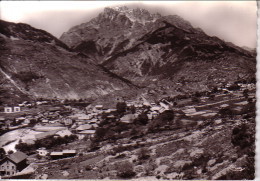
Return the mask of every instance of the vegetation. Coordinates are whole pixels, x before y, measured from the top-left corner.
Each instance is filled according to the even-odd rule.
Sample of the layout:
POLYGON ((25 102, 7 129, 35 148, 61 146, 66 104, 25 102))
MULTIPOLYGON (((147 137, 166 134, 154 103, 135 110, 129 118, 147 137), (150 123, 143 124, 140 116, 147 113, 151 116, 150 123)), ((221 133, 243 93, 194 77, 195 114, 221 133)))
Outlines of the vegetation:
POLYGON ((14 77, 19 79, 23 82, 27 84, 28 83, 32 82, 32 81, 43 77, 38 75, 34 72, 30 71, 23 71, 18 73, 14 76, 14 77))
POLYGON ((120 115, 126 112, 127 108, 127 104, 124 102, 118 102, 116 105, 117 113, 120 115))
POLYGON ((138 116, 134 121, 134 124, 146 125, 147 124, 149 120, 147 114, 144 112, 143 112, 139 115, 138 116))
POLYGON ((128 179, 134 177, 136 174, 133 169, 133 164, 129 162, 125 162, 123 163, 119 165, 118 164, 117 172, 117 176, 122 177, 120 178, 128 179))
POLYGON ((145 160, 149 158, 150 157, 149 152, 150 151, 146 148, 144 147, 140 149, 138 153, 138 159, 143 160, 145 160))
POLYGON ((5 157, 6 153, 4 149, 2 148, 0 148, 0 159, 3 159, 5 157))
POLYGON ((24 143, 20 141, 15 147, 16 149, 20 151, 29 153, 39 148, 44 147, 48 149, 55 147, 62 144, 66 144, 74 141, 78 138, 77 137, 76 135, 72 135, 68 136, 67 135, 63 137, 57 137, 49 136, 43 139, 37 140, 36 140, 34 144, 30 144, 24 143))

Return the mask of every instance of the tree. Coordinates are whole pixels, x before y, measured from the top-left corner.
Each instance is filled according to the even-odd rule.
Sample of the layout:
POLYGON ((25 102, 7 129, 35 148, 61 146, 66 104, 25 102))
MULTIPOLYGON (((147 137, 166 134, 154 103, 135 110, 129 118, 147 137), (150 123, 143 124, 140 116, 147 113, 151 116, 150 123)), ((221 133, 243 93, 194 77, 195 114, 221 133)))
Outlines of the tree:
POLYGON ((107 130, 108 129, 104 128, 100 127, 102 128, 97 128, 97 129, 95 133, 95 138, 98 139, 98 140, 103 138, 106 134, 107 130))
POLYGON ((122 178, 129 179, 127 178, 131 178, 137 174, 134 171, 133 164, 127 161, 128 162, 124 162, 123 164, 118 165, 117 171, 117 175, 122 178))
POLYGON ((10 150, 8 151, 8 155, 10 155, 14 153, 14 151, 10 150))
POLYGON ((199 103, 200 102, 200 98, 196 97, 192 97, 191 99, 193 103, 199 103))
POLYGON ((130 108, 130 111, 133 115, 136 111, 136 109, 134 105, 133 104, 130 108))
POLYGON ((235 91, 240 89, 240 86, 237 84, 232 84, 232 85, 227 88, 227 89, 231 91, 235 91))
POLYGON ((120 114, 122 114, 126 111, 127 105, 125 102, 118 102, 116 106, 117 112, 120 114))
POLYGON ((3 159, 5 157, 6 153, 4 149, 2 148, 0 148, 0 159, 3 159))
POLYGON ((152 132, 161 127, 165 125, 166 124, 170 124, 174 118, 174 114, 173 110, 167 110, 163 112, 159 115, 149 124, 148 129, 148 130, 152 132))
POLYGON ((247 89, 246 88, 243 92, 243 96, 247 99, 249 95, 248 94, 249 90, 247 89))
POLYGON ((209 99, 212 100, 216 99, 215 98, 215 96, 216 95, 213 94, 209 95, 209 99))
POLYGON ((142 112, 142 113, 138 115, 137 119, 134 120, 135 123, 145 125, 147 124, 149 119, 148 118, 147 114, 144 112, 142 112))

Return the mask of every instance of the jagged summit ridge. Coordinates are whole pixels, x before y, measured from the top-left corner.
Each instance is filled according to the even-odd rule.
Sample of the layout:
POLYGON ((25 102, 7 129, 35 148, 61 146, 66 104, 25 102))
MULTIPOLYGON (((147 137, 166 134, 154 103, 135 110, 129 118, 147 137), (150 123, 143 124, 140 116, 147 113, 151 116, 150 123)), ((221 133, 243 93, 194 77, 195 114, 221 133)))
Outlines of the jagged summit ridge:
POLYGON ((148 22, 154 22, 159 18, 162 16, 158 13, 154 13, 156 14, 151 13, 145 9, 140 8, 136 8, 132 9, 133 8, 129 8, 126 6, 118 6, 116 7, 109 7, 105 8, 104 13, 107 13, 113 11, 116 13, 121 13, 119 14, 124 15, 132 22, 137 22, 143 24, 143 25, 147 23, 148 22))

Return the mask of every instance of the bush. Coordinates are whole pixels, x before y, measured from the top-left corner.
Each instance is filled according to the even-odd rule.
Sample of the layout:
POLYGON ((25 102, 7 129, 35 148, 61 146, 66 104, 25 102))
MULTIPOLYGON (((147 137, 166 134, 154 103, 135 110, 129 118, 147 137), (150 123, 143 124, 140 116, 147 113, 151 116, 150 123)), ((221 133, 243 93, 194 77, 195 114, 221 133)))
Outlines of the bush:
POLYGON ((144 112, 143 112, 139 115, 138 116, 134 121, 135 125, 137 122, 137 124, 146 125, 147 124, 149 119, 148 118, 147 114, 144 112))
POLYGON ((230 107, 225 107, 227 108, 221 108, 218 113, 221 117, 233 117, 234 113, 230 107))
POLYGON ((117 112, 118 114, 122 114, 126 112, 127 104, 124 102, 118 102, 116 105, 117 112))
POLYGON ((103 138, 106 134, 107 133, 107 129, 105 128, 99 127, 98 129, 97 127, 95 134, 95 138, 99 139, 103 139, 103 138))
POLYGON ((143 160, 145 160, 149 158, 150 157, 149 152, 150 151, 146 148, 141 148, 138 153, 138 159, 143 160))
POLYGON ((252 145, 253 145, 255 140, 254 139, 253 134, 249 128, 246 124, 242 124, 235 127, 232 131, 231 141, 234 146, 238 146, 242 149, 243 149, 252 145))
POLYGON ((192 97, 191 100, 193 103, 199 103, 200 101, 201 100, 197 97, 192 97))
POLYGON ((133 166, 134 165, 129 162, 124 162, 123 164, 119 165, 118 164, 117 172, 117 176, 122 177, 120 178, 128 179, 133 177, 137 174, 134 171, 133 166))
POLYGON ((148 129, 151 133, 152 132, 156 130, 161 127, 171 123, 174 118, 174 114, 173 110, 167 110, 163 112, 152 121, 148 127, 148 129))
POLYGON ((14 77, 19 79, 25 83, 29 83, 36 79, 38 79, 42 77, 33 72, 29 71, 30 72, 23 71, 18 73, 14 76, 14 77))
POLYGON ((229 91, 233 91, 240 90, 240 86, 236 84, 233 84, 227 88, 229 91))

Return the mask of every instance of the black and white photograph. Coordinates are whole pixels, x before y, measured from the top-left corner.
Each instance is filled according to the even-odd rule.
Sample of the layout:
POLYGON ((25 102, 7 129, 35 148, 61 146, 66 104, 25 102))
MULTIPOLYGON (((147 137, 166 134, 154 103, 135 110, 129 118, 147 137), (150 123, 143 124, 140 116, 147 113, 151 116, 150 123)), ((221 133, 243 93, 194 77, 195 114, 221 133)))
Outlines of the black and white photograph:
POLYGON ((0 179, 66 179, 124 180, 253 180, 257 177, 256 164, 256 119, 257 47, 257 1, 12 1, 2 0, 0 4, 0 179))

